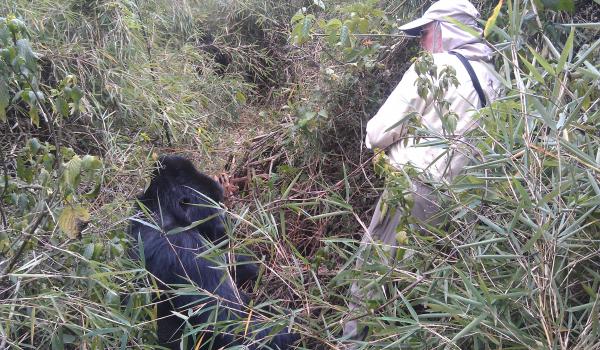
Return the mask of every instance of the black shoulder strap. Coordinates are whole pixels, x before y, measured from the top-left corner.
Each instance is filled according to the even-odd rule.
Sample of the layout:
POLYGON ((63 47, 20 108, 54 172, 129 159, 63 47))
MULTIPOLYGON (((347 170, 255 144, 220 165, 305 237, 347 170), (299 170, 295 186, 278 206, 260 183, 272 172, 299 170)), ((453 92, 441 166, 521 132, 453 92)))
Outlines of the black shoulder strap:
POLYGON ((472 66, 468 60, 463 55, 459 53, 454 51, 450 51, 449 53, 454 55, 461 61, 468 73, 471 79, 473 85, 479 97, 480 103, 482 108, 486 106, 486 100, 485 95, 476 74, 472 66))

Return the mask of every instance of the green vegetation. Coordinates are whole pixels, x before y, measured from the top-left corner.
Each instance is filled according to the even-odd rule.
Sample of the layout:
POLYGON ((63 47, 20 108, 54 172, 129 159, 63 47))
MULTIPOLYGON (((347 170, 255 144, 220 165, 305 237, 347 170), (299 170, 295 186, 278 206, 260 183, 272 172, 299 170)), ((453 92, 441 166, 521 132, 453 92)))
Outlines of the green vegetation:
MULTIPOLYGON (((405 222, 406 236, 400 239, 406 259, 392 267, 372 258, 361 272, 354 269, 359 241, 384 181, 375 175, 372 153, 363 146, 365 125, 418 54, 416 43, 399 35, 397 26, 424 10, 431 2, 399 1, 150 0, 16 0, 0 3, 0 349, 99 349, 156 347, 152 277, 127 258, 127 220, 136 194, 142 191, 156 155, 174 152, 194 158, 202 171, 219 176, 229 193, 226 204, 234 229, 227 249, 252 251, 263 272, 253 297, 255 305, 273 304, 292 313, 286 323, 303 336, 299 349, 343 349, 342 320, 348 319, 348 288, 354 280, 381 285, 386 298, 373 297, 353 316, 370 329, 365 349, 600 349, 600 23, 600 5, 597 0, 504 1, 497 17, 491 16, 498 1, 473 0, 489 23, 487 39, 497 52, 496 66, 505 87, 505 97, 480 112, 483 127, 473 135, 479 157, 456 182, 442 186, 449 223, 424 236, 405 222)), ((419 132, 417 121, 409 126, 419 132)))

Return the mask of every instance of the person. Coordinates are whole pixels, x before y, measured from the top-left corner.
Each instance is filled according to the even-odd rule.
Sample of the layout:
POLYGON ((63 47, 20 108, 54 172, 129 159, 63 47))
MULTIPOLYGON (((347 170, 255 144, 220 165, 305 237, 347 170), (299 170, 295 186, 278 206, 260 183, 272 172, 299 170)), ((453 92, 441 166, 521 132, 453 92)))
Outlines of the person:
MULTIPOLYGON (((390 266, 397 258, 399 224, 407 222, 406 218, 410 217, 410 222, 415 222, 421 232, 442 222, 439 198, 444 196, 436 188, 438 184, 449 184, 468 163, 471 156, 467 133, 478 127, 477 111, 493 102, 499 96, 500 84, 491 62, 493 51, 482 39, 482 31, 478 25, 479 12, 468 0, 439 0, 431 5, 420 18, 403 25, 399 29, 413 36, 419 36, 422 49, 428 53, 436 72, 430 81, 438 83, 450 66, 456 71, 454 83, 447 84, 441 94, 434 94, 430 91, 419 91, 419 79, 423 79, 423 73, 416 62, 408 69, 399 83, 366 127, 366 146, 371 149, 385 150, 386 160, 393 168, 405 174, 412 174, 408 188, 413 202, 409 208, 400 206, 390 210, 385 202, 386 195, 389 189, 385 190, 378 202, 370 224, 362 239, 356 267, 361 268, 365 260, 378 258, 390 266), (418 135, 407 133, 407 120, 416 116, 420 119, 421 128, 427 133, 418 135), (452 126, 444 122, 444 118, 455 118, 452 126), (384 246, 384 254, 374 252, 384 246)), ((380 288, 373 288, 373 283, 358 284, 365 281, 355 281, 351 287, 350 312, 344 323, 344 339, 364 339, 366 329, 358 329, 358 318, 366 312, 357 312, 361 303, 373 298, 380 288)))

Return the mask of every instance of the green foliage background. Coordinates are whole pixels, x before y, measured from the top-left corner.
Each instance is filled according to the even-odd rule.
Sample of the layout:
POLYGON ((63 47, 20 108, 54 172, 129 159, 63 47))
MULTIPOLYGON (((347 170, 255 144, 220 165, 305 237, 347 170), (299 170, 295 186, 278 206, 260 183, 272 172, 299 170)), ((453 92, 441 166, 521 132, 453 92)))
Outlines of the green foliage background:
MULTIPOLYGON (((194 158, 204 172, 218 174, 236 190, 226 203, 233 228, 227 250, 252 252, 263 271, 252 298, 264 319, 302 334, 301 349, 342 349, 350 343, 340 335, 343 322, 354 317, 370 331, 366 342, 356 343, 357 348, 472 349, 600 349, 600 148, 600 38, 600 6, 596 0, 560 1, 505 1, 487 39, 497 52, 496 66, 505 87, 505 97, 480 112, 483 127, 473 135, 479 155, 463 176, 452 184, 442 185, 449 222, 425 235, 409 227, 401 243, 406 258, 391 266, 373 257, 360 272, 354 269, 360 237, 384 181, 373 174, 372 153, 363 147, 364 127, 418 53, 415 41, 402 37, 396 27, 422 12, 431 2, 391 1, 152 0, 14 1, 0 3, 0 349, 5 348, 155 348, 155 311, 150 301, 157 286, 143 268, 127 259, 127 221, 135 194, 141 192, 157 154, 176 152, 194 158), (362 302, 355 314, 348 314, 349 286, 354 281, 371 282, 383 292, 362 302)), ((497 1, 473 1, 486 20, 497 1)))

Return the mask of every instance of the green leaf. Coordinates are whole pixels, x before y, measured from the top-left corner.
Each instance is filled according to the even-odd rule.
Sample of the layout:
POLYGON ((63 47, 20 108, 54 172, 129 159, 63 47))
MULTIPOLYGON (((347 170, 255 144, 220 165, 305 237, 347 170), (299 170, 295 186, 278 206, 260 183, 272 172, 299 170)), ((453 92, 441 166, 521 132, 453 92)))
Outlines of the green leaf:
MULTIPOLYGON (((600 28, 600 23, 596 22, 594 23, 575 23, 561 24, 561 26, 568 27, 582 28, 591 29, 596 29, 600 28)), ((593 0, 596 1, 600 1, 600 0, 593 0)))
POLYGON ((27 142, 27 146, 29 149, 30 150, 30 154, 34 155, 38 153, 38 151, 44 147, 37 138, 32 138, 27 142))
POLYGON ((26 160, 22 157, 18 157, 17 160, 17 166, 16 170, 18 178, 28 183, 31 183, 33 179, 33 171, 31 167, 26 165, 26 160))
POLYGON ((18 34, 25 32, 26 27, 24 22, 17 18, 13 15, 9 15, 7 19, 8 27, 15 36, 18 34))
POLYGON ((34 125, 37 127, 39 127, 40 120, 39 117, 39 109, 36 107, 30 106, 30 108, 28 114, 33 125, 34 125))
POLYGON ((477 215, 480 220, 499 234, 503 236, 507 235, 506 234, 506 231, 501 227, 488 218, 482 215, 477 215))
POLYGON ((368 19, 364 18, 360 18, 358 21, 357 28, 359 33, 365 34, 368 33, 369 27, 369 23, 368 19))
POLYGON ((70 91, 70 97, 73 102, 77 102, 82 98, 83 94, 83 92, 79 87, 75 86, 76 87, 72 87, 70 91))
POLYGON ((305 17, 303 22, 302 29, 301 33, 303 38, 307 38, 305 39, 308 40, 309 34, 313 23, 314 17, 315 16, 310 15, 305 17))
POLYGON ((551 74, 551 75, 556 76, 556 73, 554 69, 551 64, 542 57, 536 50, 529 46, 528 47, 529 49, 536 59, 545 70, 551 74))
POLYGON ((301 13, 295 15, 292 21, 296 23, 293 28, 291 36, 294 44, 300 45, 304 43, 310 39, 310 29, 311 29, 315 19, 314 15, 305 15, 301 13))
POLYGON ((339 42, 343 47, 350 46, 350 40, 349 36, 350 34, 349 29, 347 25, 343 25, 341 28, 339 42))
POLYGON ((98 170, 102 168, 102 163, 100 159, 98 157, 89 155, 85 155, 82 160, 81 163, 81 169, 85 171, 93 171, 98 170))
POLYGON ((71 239, 75 239, 79 238, 83 229, 85 228, 91 217, 89 211, 85 208, 81 206, 68 206, 63 209, 58 220, 58 225, 61 230, 71 239))
POLYGON ((65 164, 65 168, 63 177, 65 184, 71 188, 71 189, 75 189, 79 184, 80 177, 81 171, 82 160, 79 156, 75 155, 69 162, 65 164))
POLYGON ((524 57, 523 56, 519 54, 519 56, 521 60, 527 67, 531 76, 540 84, 544 84, 544 80, 540 73, 538 72, 537 68, 524 57))
POLYGON ((535 96, 530 96, 527 101, 531 101, 536 110, 540 115, 547 126, 549 126, 552 130, 556 130, 556 123, 551 114, 538 98, 535 96))
POLYGON ((24 66, 29 70, 24 72, 21 66, 21 72, 27 75, 31 72, 37 71, 37 58, 30 45, 29 40, 25 39, 19 39, 16 43, 18 57, 22 58, 24 66))
POLYGON ((305 16, 303 12, 302 11, 298 11, 291 19, 291 24, 294 25, 298 24, 299 22, 305 18, 305 16))
POLYGON ((474 319, 463 329, 452 338, 452 342, 454 342, 464 336, 476 327, 487 317, 487 313, 483 312, 478 316, 478 317, 474 319))
POLYGON ((99 180, 92 189, 88 192, 83 195, 84 198, 91 199, 96 198, 100 192, 101 186, 102 188, 102 184, 99 180))
POLYGON ((325 31, 326 31, 327 36, 327 40, 330 45, 333 45, 337 43, 339 38, 338 31, 339 33, 341 26, 342 28, 342 22, 338 19, 332 19, 327 23, 325 31))
POLYGON ((246 95, 242 92, 238 90, 235 95, 235 97, 236 101, 240 104, 245 104, 247 100, 247 99, 246 95))
POLYGON ((57 332, 52 335, 51 343, 52 347, 52 350, 64 350, 64 346, 63 337, 62 327, 58 327, 58 328, 57 332))
POLYGON ((582 46, 580 51, 577 56, 577 61, 573 64, 573 68, 575 68, 586 61, 591 54, 597 51, 600 46, 600 38, 597 40, 592 44, 588 46, 586 45, 582 46))
POLYGON ((57 97, 55 100, 54 109, 56 113, 57 113, 64 118, 68 117, 69 115, 69 107, 67 102, 61 97, 57 97))
POLYGON ((8 46, 10 42, 11 38, 11 33, 10 35, 9 29, 5 22, 0 20, 0 44, 2 44, 2 46, 8 46))
POLYGON ((81 111, 81 100, 83 96, 83 92, 80 87, 74 86, 71 90, 69 95, 71 99, 72 103, 71 114, 81 111))
POLYGON ((575 28, 571 28, 571 31, 568 38, 564 48, 559 59, 557 66, 557 72, 558 72, 562 71, 565 65, 567 60, 571 54, 572 52, 573 45, 574 39, 575 28))
POLYGON ((488 19, 485 26, 484 31, 484 37, 488 37, 491 28, 495 26, 496 21, 501 9, 503 4, 503 0, 499 0, 498 4, 496 6, 493 11, 491 16, 488 19))
POLYGON ((7 120, 6 113, 6 109, 9 105, 10 99, 9 93, 8 86, 4 80, 5 79, 0 79, 0 122, 6 122, 7 120))
POLYGON ((581 163, 582 163, 595 168, 598 169, 599 165, 593 157, 593 156, 587 154, 581 150, 575 145, 561 138, 560 141, 561 146, 565 148, 571 156, 581 163))

